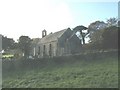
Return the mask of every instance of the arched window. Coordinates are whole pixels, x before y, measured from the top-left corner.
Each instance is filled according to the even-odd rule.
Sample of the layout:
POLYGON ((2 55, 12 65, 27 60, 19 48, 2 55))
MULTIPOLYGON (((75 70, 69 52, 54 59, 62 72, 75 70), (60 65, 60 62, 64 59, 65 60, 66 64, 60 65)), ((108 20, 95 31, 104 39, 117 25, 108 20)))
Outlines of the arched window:
POLYGON ((52 46, 53 45, 49 44, 49 56, 52 56, 52 46))
POLYGON ((40 55, 40 45, 38 48, 38 55, 40 55))
POLYGON ((45 55, 45 50, 46 48, 44 44, 43 49, 43 55, 45 55))

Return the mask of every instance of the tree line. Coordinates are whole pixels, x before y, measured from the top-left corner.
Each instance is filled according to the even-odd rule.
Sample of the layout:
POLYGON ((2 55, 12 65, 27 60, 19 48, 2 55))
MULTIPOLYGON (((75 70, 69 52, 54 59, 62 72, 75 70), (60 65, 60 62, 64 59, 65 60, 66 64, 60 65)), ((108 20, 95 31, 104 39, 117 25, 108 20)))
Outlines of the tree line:
POLYGON ((84 25, 77 26, 72 30, 76 31, 80 32, 79 38, 80 36, 83 44, 83 48, 84 47, 87 49, 99 49, 97 50, 104 49, 118 49, 118 31, 120 28, 119 22, 118 19, 114 18, 111 18, 107 20, 106 23, 102 21, 98 21, 92 22, 88 27, 82 26, 84 25), (85 38, 89 38, 88 44, 85 44, 85 38), (82 31, 84 31, 87 30, 87 32, 86 33, 82 31))
MULTIPOLYGON (((75 34, 78 32, 79 32, 79 36, 78 36, 82 42, 82 45, 84 49, 94 50, 109 49, 118 49, 118 35, 119 23, 118 19, 114 18, 111 18, 106 21, 107 22, 101 21, 97 21, 90 23, 91 24, 87 27, 86 27, 82 25, 76 26, 76 27, 72 29, 74 35, 75 34), (85 43, 86 38, 90 39, 89 40, 88 43, 85 43)), ((25 57, 27 57, 29 54, 31 46, 31 42, 34 40, 32 39, 28 36, 20 36, 18 40, 18 42, 15 42, 12 38, 8 38, 2 35, 2 49, 5 50, 15 49, 19 49, 23 52, 25 57)))

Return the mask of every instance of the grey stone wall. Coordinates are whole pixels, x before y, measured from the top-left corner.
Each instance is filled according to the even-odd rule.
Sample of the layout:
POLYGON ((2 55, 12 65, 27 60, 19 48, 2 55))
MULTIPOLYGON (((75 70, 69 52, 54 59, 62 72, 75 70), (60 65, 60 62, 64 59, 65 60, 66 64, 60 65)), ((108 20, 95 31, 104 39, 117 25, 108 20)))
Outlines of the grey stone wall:
MULTIPOLYGON (((57 38, 57 40, 51 41, 47 40, 50 42, 45 41, 41 41, 37 44, 35 48, 35 52, 36 56, 40 57, 38 58, 49 57, 61 56, 77 53, 79 53, 81 48, 81 44, 80 41, 76 35, 73 35, 71 38, 72 32, 69 28, 67 31, 65 31, 61 37, 57 38)), ((34 53, 34 48, 33 50, 33 55, 34 53)))
POLYGON ((37 54, 39 58, 48 57, 52 57, 56 56, 57 52, 57 41, 53 41, 55 42, 42 43, 38 45, 37 46, 35 52, 36 50, 36 56, 37 54))

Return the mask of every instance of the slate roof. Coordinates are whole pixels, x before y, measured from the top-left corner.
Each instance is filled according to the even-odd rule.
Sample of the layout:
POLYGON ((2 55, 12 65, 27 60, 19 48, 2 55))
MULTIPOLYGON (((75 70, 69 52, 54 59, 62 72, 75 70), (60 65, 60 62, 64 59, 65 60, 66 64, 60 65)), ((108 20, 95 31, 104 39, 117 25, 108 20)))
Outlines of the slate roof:
POLYGON ((58 40, 58 38, 60 38, 64 33, 64 32, 68 30, 69 29, 65 29, 54 33, 50 33, 50 34, 42 38, 41 39, 39 43, 38 44, 51 42, 54 41, 58 40))

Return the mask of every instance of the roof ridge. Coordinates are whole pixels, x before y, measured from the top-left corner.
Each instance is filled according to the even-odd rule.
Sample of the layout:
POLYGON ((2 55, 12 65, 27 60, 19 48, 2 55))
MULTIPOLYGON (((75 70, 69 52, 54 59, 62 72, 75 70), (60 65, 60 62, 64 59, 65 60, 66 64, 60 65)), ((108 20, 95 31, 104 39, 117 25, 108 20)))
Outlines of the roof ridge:
POLYGON ((40 41, 44 43, 47 42, 55 41, 64 34, 64 32, 68 30, 69 29, 65 29, 58 31, 51 34, 49 34, 42 38, 41 39, 40 41))

